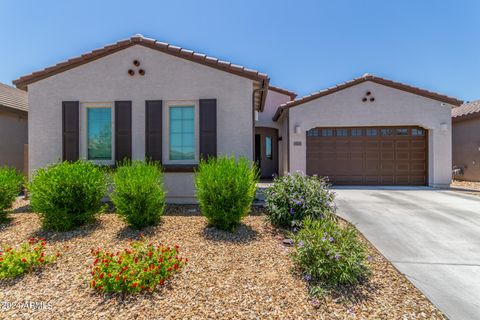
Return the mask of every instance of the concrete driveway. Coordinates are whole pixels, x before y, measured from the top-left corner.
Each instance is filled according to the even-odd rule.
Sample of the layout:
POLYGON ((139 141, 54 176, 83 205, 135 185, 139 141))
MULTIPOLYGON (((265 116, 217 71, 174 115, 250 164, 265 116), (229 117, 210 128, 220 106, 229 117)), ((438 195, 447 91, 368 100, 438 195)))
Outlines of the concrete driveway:
POLYGON ((480 197, 447 190, 440 190, 423 187, 416 188, 378 187, 336 187, 338 214, 354 224, 397 268, 441 310, 451 319, 480 319, 480 197))

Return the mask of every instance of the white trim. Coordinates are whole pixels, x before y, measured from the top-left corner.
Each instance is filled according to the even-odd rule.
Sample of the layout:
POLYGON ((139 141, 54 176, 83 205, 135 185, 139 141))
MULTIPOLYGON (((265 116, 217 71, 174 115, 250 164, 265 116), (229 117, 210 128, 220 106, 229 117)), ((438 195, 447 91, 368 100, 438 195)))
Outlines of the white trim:
POLYGON ((80 159, 91 162, 98 165, 115 165, 115 137, 114 102, 81 102, 80 105, 80 159), (91 108, 111 108, 111 131, 112 129, 111 139, 112 151, 111 160, 88 160, 88 153, 87 136, 88 132, 87 130, 88 122, 87 109, 91 108))
POLYGON ((162 117, 163 121, 162 129, 163 139, 162 148, 163 148, 162 152, 163 164, 199 164, 199 104, 198 100, 170 100, 168 101, 164 101, 165 106, 162 111, 163 115, 162 117), (194 160, 169 160, 169 144, 170 143, 169 128, 170 120, 169 122, 170 107, 175 107, 178 106, 194 106, 194 121, 195 143, 195 156, 194 160))

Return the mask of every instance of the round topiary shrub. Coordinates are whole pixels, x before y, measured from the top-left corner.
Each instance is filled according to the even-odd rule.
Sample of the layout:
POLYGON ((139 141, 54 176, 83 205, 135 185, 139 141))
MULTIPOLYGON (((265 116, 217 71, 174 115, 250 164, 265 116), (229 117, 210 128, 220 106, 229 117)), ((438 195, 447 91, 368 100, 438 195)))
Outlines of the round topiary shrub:
POLYGON ((0 221, 7 219, 7 214, 6 209, 10 208, 15 200, 16 197, 20 194, 23 182, 23 176, 14 169, 5 167, 0 169, 0 221))
POLYGON ((210 224, 222 230, 233 231, 239 223, 249 212, 255 196, 256 186, 258 179, 258 170, 255 165, 245 158, 239 158, 237 162, 233 156, 229 157, 224 156, 217 158, 211 158, 206 161, 202 160, 195 174, 195 178, 196 193, 202 214, 207 218, 210 224))
POLYGON ((122 166, 118 168, 114 176, 114 190, 111 197, 118 214, 131 226, 135 228, 141 228, 159 223, 165 208, 165 191, 163 187, 163 176, 159 166, 153 163, 148 163, 140 161, 135 161, 131 163, 126 163, 122 166))
POLYGON ((273 185, 264 191, 265 201, 265 207, 268 212, 268 218, 273 225, 286 228, 300 225, 302 220, 306 217, 314 219, 320 219, 329 217, 335 212, 334 195, 329 189, 329 185, 325 179, 314 176, 308 176, 299 172, 294 173, 275 178, 273 185))
POLYGON ((31 200, 31 208, 40 215, 42 222, 44 228, 60 231, 67 231, 84 224, 93 220, 96 214, 102 211, 103 207, 101 200, 106 195, 106 179, 105 174, 100 168, 89 162, 78 161, 74 163, 64 162, 52 165, 48 167, 39 169, 35 171, 33 178, 28 187, 31 200))
POLYGON ((368 253, 366 245, 361 242, 358 237, 355 228, 349 225, 345 228, 340 227, 335 221, 326 219, 318 220, 304 219, 302 228, 297 234, 293 235, 294 245, 293 259, 300 267, 303 271, 306 279, 316 281, 331 286, 346 284, 355 284, 370 274, 368 259, 368 253))

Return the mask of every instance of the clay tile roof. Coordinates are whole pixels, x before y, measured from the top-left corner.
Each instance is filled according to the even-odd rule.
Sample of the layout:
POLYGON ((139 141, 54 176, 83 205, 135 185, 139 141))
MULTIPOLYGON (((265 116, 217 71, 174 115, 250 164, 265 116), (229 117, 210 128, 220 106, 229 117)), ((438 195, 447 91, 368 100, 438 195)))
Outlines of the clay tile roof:
POLYGON ((255 70, 245 68, 245 67, 233 64, 227 61, 222 61, 217 58, 210 57, 193 51, 144 37, 140 34, 136 34, 128 39, 120 41, 92 51, 44 69, 21 77, 13 81, 18 89, 26 90, 28 85, 35 82, 100 58, 137 44, 141 45, 169 54, 195 62, 203 64, 220 70, 265 83, 269 81, 268 75, 255 70))
POLYGON ((17 89, 13 87, 0 83, 0 107, 9 108, 15 111, 28 112, 28 101, 27 94, 25 91, 17 89))
POLYGON ((270 90, 283 94, 287 95, 291 97, 291 100, 294 100, 297 96, 297 94, 296 93, 279 87, 271 85, 269 85, 269 90, 270 90))
POLYGON ((284 103, 278 108, 273 118, 274 121, 278 120, 284 109, 300 105, 307 102, 333 93, 350 87, 366 81, 370 81, 394 88, 436 100, 456 106, 459 106, 464 102, 455 98, 429 91, 428 90, 416 87, 386 79, 366 73, 360 77, 354 79, 337 85, 305 96, 295 100, 284 103))
POLYGON ((469 119, 473 117, 480 117, 480 100, 476 100, 474 101, 465 103, 459 107, 453 108, 452 111, 452 117, 454 121, 466 119, 469 119))

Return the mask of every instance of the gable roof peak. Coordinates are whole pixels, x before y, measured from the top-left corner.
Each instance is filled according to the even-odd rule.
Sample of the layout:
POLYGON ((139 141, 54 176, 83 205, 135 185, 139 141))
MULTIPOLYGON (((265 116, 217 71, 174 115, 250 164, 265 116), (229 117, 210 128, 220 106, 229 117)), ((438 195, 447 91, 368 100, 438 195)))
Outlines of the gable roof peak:
POLYGON ((19 78, 12 82, 18 89, 27 90, 27 85, 65 71, 101 58, 134 45, 141 45, 168 54, 230 73, 256 81, 260 82, 262 87, 267 87, 269 79, 268 75, 264 73, 225 61, 196 52, 146 37, 140 34, 136 34, 125 40, 121 40, 117 42, 81 55, 55 65, 19 78))

